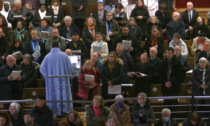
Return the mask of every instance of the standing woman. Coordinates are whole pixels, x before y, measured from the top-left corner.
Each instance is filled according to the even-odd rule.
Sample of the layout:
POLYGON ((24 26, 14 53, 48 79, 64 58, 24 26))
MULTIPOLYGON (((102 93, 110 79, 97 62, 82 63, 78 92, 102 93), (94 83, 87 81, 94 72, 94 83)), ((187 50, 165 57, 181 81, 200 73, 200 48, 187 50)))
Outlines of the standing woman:
POLYGON ((86 20, 85 24, 87 25, 83 28, 82 35, 82 37, 86 45, 87 51, 87 58, 91 57, 90 56, 90 51, 92 42, 96 40, 96 33, 97 29, 96 31, 97 28, 94 26, 96 26, 96 22, 94 18, 92 17, 87 17, 86 20))
POLYGON ((78 85, 79 83, 78 89, 77 96, 83 99, 89 100, 93 99, 93 98, 97 93, 97 87, 98 87, 100 82, 99 75, 99 70, 96 68, 94 66, 91 60, 87 60, 84 65, 81 69, 81 74, 78 78, 78 85), (94 80, 93 82, 89 82, 85 80, 85 76, 87 75, 92 75, 94 76, 94 80))
POLYGON ((112 51, 111 51, 106 59, 103 60, 103 65, 101 73, 102 85, 103 83, 102 88, 102 95, 104 99, 108 99, 116 97, 114 96, 116 95, 112 95, 108 94, 108 86, 111 86, 112 87, 116 85, 120 85, 121 83, 122 78, 123 74, 123 63, 121 59, 117 57, 116 53, 112 51))
MULTIPOLYGON (((134 17, 136 21, 136 22, 140 28, 143 30, 141 31, 146 31, 146 26, 145 24, 148 19, 150 16, 149 17, 149 13, 147 9, 147 8, 144 3, 144 0, 137 0, 137 4, 136 6, 131 13, 131 16, 129 17, 134 17)), ((145 32, 141 32, 143 33, 143 37, 145 37, 145 32)))

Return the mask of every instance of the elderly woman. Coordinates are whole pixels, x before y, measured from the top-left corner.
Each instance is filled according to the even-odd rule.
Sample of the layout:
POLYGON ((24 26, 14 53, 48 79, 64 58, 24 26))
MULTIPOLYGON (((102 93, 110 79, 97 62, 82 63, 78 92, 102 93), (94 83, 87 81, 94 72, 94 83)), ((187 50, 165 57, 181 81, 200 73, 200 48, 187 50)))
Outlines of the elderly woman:
POLYGON ((81 69, 81 73, 79 77, 78 78, 78 90, 77 95, 78 97, 83 99, 87 99, 91 100, 97 93, 97 89, 99 85, 100 81, 99 76, 99 71, 98 69, 94 67, 94 65, 91 60, 87 60, 84 64, 84 65, 81 69), (87 76, 91 76, 93 79, 88 81, 87 76))
POLYGON ((108 109, 104 106, 104 101, 102 96, 95 96, 93 99, 93 101, 92 105, 91 105, 87 108, 86 117, 87 126, 104 126, 105 124, 106 119, 109 113, 108 109))
MULTIPOLYGON (((0 126, 14 126, 11 121, 10 117, 9 116, 6 112, 1 112, 0 115, 0 126)), ((23 122, 23 124, 24 124, 24 123, 23 122)), ((18 124, 18 126, 19 126, 19 125, 18 124)))
POLYGON ((120 85, 121 83, 122 78, 123 74, 123 63, 121 59, 117 57, 116 53, 112 51, 112 52, 109 53, 108 57, 103 60, 103 66, 101 72, 102 88, 101 93, 102 91, 102 95, 104 99, 114 98, 116 96, 112 94, 108 94, 108 88, 109 86, 112 87, 116 85, 120 85))
POLYGON ((45 55, 45 51, 44 47, 45 49, 44 45, 45 47, 44 43, 41 42, 38 38, 38 34, 37 30, 31 30, 30 34, 31 38, 32 39, 28 42, 27 43, 25 47, 25 53, 27 54, 31 54, 31 55, 36 52, 37 54, 37 52, 41 54, 40 55, 39 57, 33 57, 33 59, 37 62, 41 63, 45 55))
POLYGON ((115 117, 111 116, 108 116, 106 121, 105 126, 116 126, 116 122, 115 117))
POLYGON ((130 126, 131 120, 130 112, 129 110, 129 106, 124 103, 124 97, 121 95, 117 95, 115 98, 115 102, 114 104, 110 106, 110 111, 109 115, 115 117, 116 122, 116 126, 130 126))
POLYGON ((14 31, 13 29, 12 41, 15 39, 13 38, 18 38, 22 44, 22 45, 24 48, 26 44, 29 40, 29 34, 28 30, 25 30, 24 26, 24 22, 20 20, 17 22, 17 27, 14 31))
POLYGON ((91 55, 93 52, 97 52, 99 56, 99 57, 103 59, 103 58, 107 57, 109 52, 107 42, 103 41, 102 38, 102 36, 103 38, 102 33, 98 33, 100 32, 96 33, 96 41, 93 41, 92 45, 91 43, 91 55), (98 51, 94 48, 99 47, 101 48, 101 51, 98 51), (95 46, 97 47, 94 47, 95 46))
MULTIPOLYGON (((191 79, 193 86, 192 91, 193 95, 198 96, 205 95, 203 96, 208 95, 210 94, 210 75, 209 77, 210 73, 210 70, 208 65, 209 63, 207 59, 203 57, 199 59, 199 63, 193 71, 192 75, 192 79, 191 79)), ((204 100, 201 101, 204 102, 204 100)))
POLYGON ((83 126, 84 125, 82 120, 81 120, 79 115, 78 112, 74 111, 70 111, 72 112, 69 112, 66 118, 66 123, 67 121, 69 125, 67 126, 83 126))
POLYGON ((90 51, 92 42, 96 40, 96 35, 97 27, 94 26, 96 26, 96 22, 94 18, 92 17, 87 17, 86 20, 85 24, 87 25, 83 28, 82 35, 83 41, 85 42, 87 50, 88 56, 90 53, 90 51))
POLYGON ((20 104, 15 102, 14 102, 10 104, 9 109, 9 113, 11 120, 13 124, 13 126, 20 126, 24 125, 23 114, 21 110, 20 104))
POLYGON ((151 33, 148 37, 146 42, 144 46, 144 50, 148 51, 147 52, 148 55, 149 53, 150 46, 151 47, 155 47, 157 49, 158 53, 158 57, 162 59, 163 59, 164 45, 164 39, 161 34, 157 27, 155 26, 153 26, 151 30, 151 33))
POLYGON ((79 33, 79 29, 75 26, 77 25, 75 25, 71 22, 73 21, 71 17, 69 16, 65 16, 63 20, 64 22, 63 26, 62 24, 61 27, 59 29, 60 36, 61 36, 68 39, 72 39, 73 32, 74 33, 76 32, 79 33))
POLYGON ((35 27, 39 27, 41 25, 41 21, 43 18, 44 20, 46 16, 51 16, 50 20, 46 20, 48 21, 48 24, 52 25, 53 17, 50 15, 52 15, 51 12, 49 12, 46 8, 44 4, 40 5, 40 6, 39 10, 35 13, 33 18, 32 23, 35 27))
POLYGON ((39 69, 40 65, 34 61, 30 60, 32 59, 30 54, 25 54, 23 57, 23 61, 21 63, 21 68, 24 75, 26 75, 26 79, 24 83, 24 87, 26 88, 37 87, 37 80, 39 76, 39 69))
POLYGON ((178 123, 172 118, 171 117, 171 110, 167 108, 163 108, 165 109, 162 109, 162 115, 161 120, 160 118, 158 122, 156 122, 154 126, 178 126, 178 123))
POLYGON ((195 112, 190 113, 187 118, 188 119, 184 120, 184 121, 182 126, 205 126, 205 122, 203 121, 201 117, 198 113, 194 111, 195 112))
POLYGON ((148 20, 146 24, 147 29, 146 33, 148 37, 151 33, 152 27, 156 26, 160 33, 162 33, 162 25, 158 18, 155 16, 151 16, 148 20))
POLYGON ((133 116, 133 121, 136 126, 141 125, 150 125, 155 121, 155 117, 153 112, 153 108, 150 106, 150 102, 148 98, 147 100, 147 95, 144 93, 142 92, 138 94, 137 97, 137 102, 134 103, 133 107, 132 118, 133 116))

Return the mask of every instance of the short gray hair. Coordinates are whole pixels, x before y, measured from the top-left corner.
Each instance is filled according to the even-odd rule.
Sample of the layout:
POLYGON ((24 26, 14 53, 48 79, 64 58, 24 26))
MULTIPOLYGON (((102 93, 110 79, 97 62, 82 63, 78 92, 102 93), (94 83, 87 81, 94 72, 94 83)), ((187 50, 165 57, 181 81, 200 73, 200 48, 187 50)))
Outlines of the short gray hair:
POLYGON ((172 14, 175 14, 180 17, 180 13, 179 12, 175 12, 172 14))
POLYGON ((70 19, 72 22, 72 17, 70 16, 65 16, 63 20, 65 22, 66 19, 70 19))
POLYGON ((141 92, 136 96, 139 97, 137 96, 142 96, 142 97, 145 103, 147 99, 147 94, 143 92, 141 92))
POLYGON ((19 103, 13 102, 10 104, 9 111, 11 107, 14 106, 15 106, 17 113, 19 113, 21 109, 21 107, 19 103))
POLYGON ((119 100, 120 99, 124 101, 124 97, 122 95, 118 95, 115 97, 115 101, 119 100))
POLYGON ((202 61, 206 61, 207 64, 210 62, 206 59, 208 58, 202 57, 199 59, 199 63, 202 61))
POLYGON ((18 3, 22 4, 21 0, 15 0, 14 3, 14 5, 18 3))
POLYGON ((162 109, 162 116, 164 112, 165 114, 166 112, 170 114, 171 116, 171 110, 167 108, 163 108, 165 109, 162 109))

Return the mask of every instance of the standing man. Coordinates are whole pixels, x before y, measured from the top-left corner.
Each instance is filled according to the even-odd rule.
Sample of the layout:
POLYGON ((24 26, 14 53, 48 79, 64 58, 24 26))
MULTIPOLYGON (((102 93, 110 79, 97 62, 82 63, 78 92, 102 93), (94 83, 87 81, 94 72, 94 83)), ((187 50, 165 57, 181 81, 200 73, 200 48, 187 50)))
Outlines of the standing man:
POLYGON ((40 1, 42 0, 22 0, 22 5, 23 7, 26 3, 30 3, 32 7, 32 10, 38 11, 39 7, 41 3, 40 1))
MULTIPOLYGON (((11 75, 12 71, 19 71, 21 70, 20 66, 16 65, 16 60, 13 55, 8 55, 6 58, 6 64, 0 68, 0 99, 3 100, 21 100, 23 95, 22 82, 25 78, 25 76, 23 75, 18 76, 17 78, 13 78, 11 75)), ((4 106, 5 109, 8 109, 10 105, 6 104, 4 106)))
MULTIPOLYGON (((44 59, 40 67, 40 71, 43 76, 45 77, 46 91, 46 96, 47 100, 68 100, 68 101, 72 100, 72 95, 71 91, 70 82, 69 78, 65 77, 49 77, 50 75, 61 76, 67 75, 72 75, 72 69, 71 62, 68 57, 65 53, 60 51, 59 46, 59 42, 57 41, 53 41, 52 44, 52 48, 50 52, 44 59)), ((62 115, 62 113, 66 113, 73 109, 73 107, 72 103, 58 102, 54 103, 48 103, 48 106, 54 111, 52 112, 58 115, 62 115)))
POLYGON ((75 24, 79 29, 82 33, 83 26, 84 28, 84 23, 86 15, 86 9, 88 2, 88 0, 71 0, 72 6, 72 16, 75 24))
MULTIPOLYGON (((178 96, 180 92, 181 87, 181 83, 183 79, 183 71, 181 62, 175 57, 174 53, 174 49, 171 47, 169 47, 166 51, 166 57, 163 61, 162 66, 163 74, 162 72, 163 79, 162 88, 162 92, 163 96, 178 96)), ((164 104, 176 105, 178 103, 177 99, 173 100, 164 100, 164 104)))

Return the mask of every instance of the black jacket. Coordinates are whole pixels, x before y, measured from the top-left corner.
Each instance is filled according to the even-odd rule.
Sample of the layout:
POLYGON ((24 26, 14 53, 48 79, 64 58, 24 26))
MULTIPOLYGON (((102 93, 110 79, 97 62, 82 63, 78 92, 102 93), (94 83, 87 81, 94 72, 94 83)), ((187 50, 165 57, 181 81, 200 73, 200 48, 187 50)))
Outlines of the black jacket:
POLYGON ((174 118, 170 118, 170 124, 169 122, 170 125, 167 124, 167 125, 164 124, 162 120, 161 118, 158 122, 156 122, 154 126, 178 126, 178 123, 174 120, 172 119, 174 118))
POLYGON ((197 37, 199 34, 199 30, 201 34, 202 33, 205 33, 207 38, 210 38, 210 31, 207 25, 203 22, 204 23, 202 25, 197 24, 199 23, 195 23, 194 28, 194 37, 197 37))
POLYGON ((207 55, 207 52, 204 50, 200 52, 198 56, 198 58, 196 62, 196 65, 198 63, 200 58, 205 57, 210 63, 210 55, 207 55))
POLYGON ((23 126, 25 124, 24 121, 23 117, 23 113, 21 110, 18 114, 18 116, 14 118, 14 116, 13 116, 10 114, 9 113, 13 126, 23 126))
POLYGON ((32 114, 34 117, 34 122, 36 125, 43 126, 53 126, 53 113, 51 109, 46 105, 45 104, 43 108, 41 108, 41 109, 36 106, 31 110, 32 114))
POLYGON ((70 0, 72 4, 72 18, 75 19, 85 19, 86 15, 86 9, 88 2, 88 0, 70 0), (83 9, 79 11, 77 9, 81 6, 83 6, 83 9))
POLYGON ((3 35, 0 39, 0 56, 6 56, 7 52, 9 48, 9 45, 7 40, 3 35))
POLYGON ((188 29, 189 26, 194 26, 197 20, 198 15, 199 16, 198 12, 193 9, 192 12, 192 17, 191 15, 192 18, 190 23, 189 21, 188 10, 185 10, 182 14, 182 19, 185 25, 185 29, 188 29))
POLYGON ((163 13, 159 10, 155 12, 155 14, 159 20, 162 24, 162 29, 166 28, 166 26, 171 20, 171 13, 167 11, 168 12, 163 13), (163 15, 164 13, 164 17, 163 15))
MULTIPOLYGON (((57 21, 56 22, 54 21, 52 21, 52 23, 62 23, 63 22, 64 14, 63 9, 60 5, 57 17, 57 21)), ((57 16, 55 15, 54 14, 53 10, 50 6, 49 11, 49 12, 52 16, 52 19, 54 20, 54 16, 57 16)))
POLYGON ((162 72, 162 68, 160 67, 162 64, 162 60, 158 57, 156 57, 156 58, 152 60, 153 59, 149 58, 149 63, 153 65, 154 67, 154 72, 153 70, 154 74, 153 72, 153 78, 151 79, 151 83, 154 84, 158 84, 162 83, 162 78, 161 74, 162 72))
POLYGON ((180 37, 184 40, 185 36, 185 26, 183 21, 181 20, 179 20, 175 25, 174 21, 169 22, 166 27, 167 31, 166 29, 166 34, 169 41, 170 42, 173 38, 173 34, 175 33, 179 33, 180 37))
POLYGON ((129 25, 128 24, 130 34, 137 39, 138 42, 141 42, 142 38, 142 33, 141 28, 137 25, 136 24, 133 28, 129 25))
MULTIPOLYGON (((34 16, 32 22, 32 24, 35 26, 33 27, 37 27, 41 26, 41 18, 38 11, 34 14, 34 16)), ((50 20, 48 20, 48 25, 52 26, 53 21, 54 19, 51 12, 47 11, 46 14, 46 16, 52 16, 50 20)))
POLYGON ((100 22, 99 16, 98 15, 98 11, 95 11, 93 14, 94 19, 95 17, 96 22, 96 26, 98 31, 96 32, 100 32, 100 27, 101 23, 106 20, 106 11, 104 9, 104 13, 102 22, 100 22))
POLYGON ((73 33, 77 33, 80 34, 80 32, 76 25, 75 25, 72 23, 69 30, 67 30, 67 28, 65 24, 61 25, 61 27, 59 27, 59 32, 60 36, 64 37, 65 38, 69 37, 67 35, 68 33, 70 38, 71 36, 72 38, 73 33))

